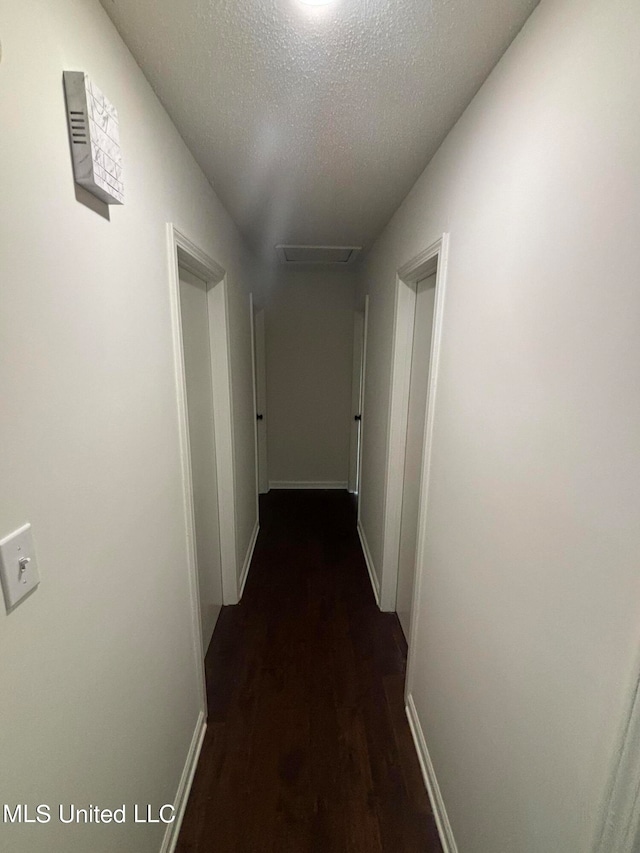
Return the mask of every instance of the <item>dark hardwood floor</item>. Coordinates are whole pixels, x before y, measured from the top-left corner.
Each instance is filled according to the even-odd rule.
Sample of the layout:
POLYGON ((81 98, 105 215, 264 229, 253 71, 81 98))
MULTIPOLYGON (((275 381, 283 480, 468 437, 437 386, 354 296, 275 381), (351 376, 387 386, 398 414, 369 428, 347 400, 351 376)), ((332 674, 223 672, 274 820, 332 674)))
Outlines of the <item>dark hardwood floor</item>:
POLYGON ((223 608, 206 659, 209 712, 207 733, 178 844, 178 853, 267 853, 440 853, 441 849, 404 711, 403 694, 406 646, 396 615, 380 613, 375 603, 356 531, 353 500, 346 492, 274 491, 261 498, 261 530, 244 596, 239 606, 223 608))

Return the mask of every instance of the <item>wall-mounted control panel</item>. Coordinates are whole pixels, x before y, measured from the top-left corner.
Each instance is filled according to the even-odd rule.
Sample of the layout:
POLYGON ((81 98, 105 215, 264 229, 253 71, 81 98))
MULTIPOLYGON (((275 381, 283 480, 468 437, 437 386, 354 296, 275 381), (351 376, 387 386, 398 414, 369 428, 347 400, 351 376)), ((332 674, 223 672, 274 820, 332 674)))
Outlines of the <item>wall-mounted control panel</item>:
POLYGON ((0 541, 0 575, 7 613, 15 608, 19 602, 39 584, 39 574, 32 532, 30 523, 25 525, 0 541))
POLYGON ((84 72, 65 71, 63 75, 67 107, 67 114, 75 178, 76 182, 107 204, 124 204, 124 191, 118 117, 116 109, 84 72))

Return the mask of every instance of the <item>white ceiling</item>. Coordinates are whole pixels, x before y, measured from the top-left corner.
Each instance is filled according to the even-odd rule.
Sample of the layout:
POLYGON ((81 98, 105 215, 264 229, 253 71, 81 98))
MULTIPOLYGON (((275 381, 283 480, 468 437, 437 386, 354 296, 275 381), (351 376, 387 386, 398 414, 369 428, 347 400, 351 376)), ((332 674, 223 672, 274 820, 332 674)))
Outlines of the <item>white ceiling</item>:
POLYGON ((248 238, 271 251, 276 243, 369 245, 382 229, 535 6, 538 0, 337 0, 325 7, 304 6, 297 0, 101 0, 109 14, 226 207, 248 238))

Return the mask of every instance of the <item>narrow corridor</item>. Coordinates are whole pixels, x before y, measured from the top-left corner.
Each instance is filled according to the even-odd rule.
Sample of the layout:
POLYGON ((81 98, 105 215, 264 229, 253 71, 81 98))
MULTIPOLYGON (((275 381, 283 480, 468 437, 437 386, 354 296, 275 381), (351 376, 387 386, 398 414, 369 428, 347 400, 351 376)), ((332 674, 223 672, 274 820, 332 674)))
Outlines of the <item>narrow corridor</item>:
POLYGON ((244 596, 239 606, 223 608, 207 655, 208 729, 178 844, 178 853, 209 851, 217 853, 303 853, 310 850, 319 853, 439 853, 441 849, 404 710, 403 692, 406 646, 396 614, 381 613, 375 604, 356 530, 354 503, 346 492, 274 491, 261 498, 261 530, 244 596))

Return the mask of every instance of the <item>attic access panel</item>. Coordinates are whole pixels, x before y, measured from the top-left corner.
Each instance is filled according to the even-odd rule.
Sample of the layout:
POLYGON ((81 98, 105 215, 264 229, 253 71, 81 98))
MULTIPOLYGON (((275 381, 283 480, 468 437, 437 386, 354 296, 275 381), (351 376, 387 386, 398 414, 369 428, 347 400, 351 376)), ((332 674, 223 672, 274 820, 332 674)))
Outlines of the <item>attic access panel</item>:
POLYGON ((281 264, 348 264, 353 263, 362 247, 344 246, 320 246, 298 245, 279 245, 275 247, 281 264))

